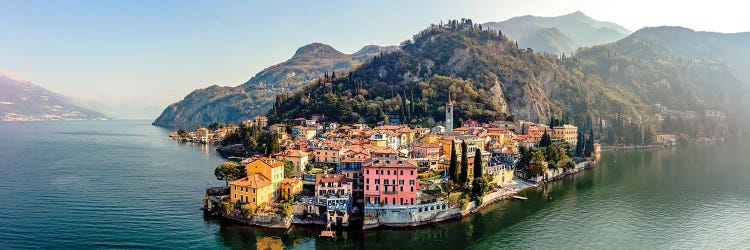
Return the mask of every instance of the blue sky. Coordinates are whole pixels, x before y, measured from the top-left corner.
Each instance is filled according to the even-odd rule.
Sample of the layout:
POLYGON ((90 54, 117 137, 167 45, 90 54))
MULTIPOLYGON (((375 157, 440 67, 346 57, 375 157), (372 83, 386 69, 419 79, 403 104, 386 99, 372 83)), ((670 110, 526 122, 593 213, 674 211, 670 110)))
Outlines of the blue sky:
POLYGON ((153 119, 167 105, 177 101, 193 90, 214 84, 235 86, 242 83, 264 68, 288 59, 298 47, 314 42, 326 43, 346 53, 351 53, 368 44, 393 45, 407 39, 431 23, 453 18, 471 17, 476 22, 499 21, 522 15, 556 16, 580 10, 597 20, 613 21, 633 31, 645 26, 678 25, 700 30, 738 32, 750 30, 742 3, 727 0, 705 1, 603 1, 588 0, 528 1, 323 1, 138 1, 128 0, 74 1, 0 0, 0 68, 59 93, 101 104, 116 117, 153 119))

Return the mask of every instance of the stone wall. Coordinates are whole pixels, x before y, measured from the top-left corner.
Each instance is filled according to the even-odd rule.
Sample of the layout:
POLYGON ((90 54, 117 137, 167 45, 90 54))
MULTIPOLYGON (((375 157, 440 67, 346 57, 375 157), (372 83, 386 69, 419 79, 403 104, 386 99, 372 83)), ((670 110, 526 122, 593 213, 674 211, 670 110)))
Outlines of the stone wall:
POLYGON ((369 206, 365 207, 365 214, 364 229, 374 228, 379 226, 400 227, 405 227, 423 225, 461 217, 461 208, 451 208, 450 204, 446 201, 437 201, 439 202, 411 205, 399 205, 377 206, 369 206))

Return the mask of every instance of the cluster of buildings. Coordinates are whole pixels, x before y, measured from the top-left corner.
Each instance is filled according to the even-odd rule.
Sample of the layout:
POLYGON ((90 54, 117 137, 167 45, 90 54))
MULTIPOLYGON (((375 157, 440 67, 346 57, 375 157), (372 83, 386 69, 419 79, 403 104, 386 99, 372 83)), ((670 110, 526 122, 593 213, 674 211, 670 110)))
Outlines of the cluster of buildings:
POLYGON ((411 127, 404 125, 384 125, 372 127, 362 124, 343 125, 332 122, 323 122, 325 117, 296 118, 288 130, 286 124, 263 124, 265 116, 251 120, 278 134, 282 151, 272 156, 244 160, 248 177, 230 182, 230 198, 234 203, 251 204, 260 207, 267 206, 280 198, 289 199, 302 192, 303 198, 297 200, 297 204, 304 207, 304 214, 317 216, 337 225, 347 225, 352 218, 362 218, 368 209, 419 207, 420 213, 425 204, 439 202, 443 205, 432 207, 445 207, 445 201, 436 201, 435 195, 426 195, 422 191, 443 183, 447 179, 452 143, 456 148, 457 158, 461 160, 462 144, 467 146, 469 170, 473 171, 475 150, 480 149, 485 176, 490 177, 494 185, 503 186, 513 181, 515 163, 519 157, 519 147, 537 145, 545 132, 554 140, 576 145, 578 128, 567 125, 552 128, 548 126, 525 121, 482 123, 470 119, 457 126, 453 125, 453 104, 450 100, 446 105, 446 125, 431 128, 411 127), (284 176, 282 160, 290 161, 294 166, 294 176, 284 176))
POLYGON ((190 142, 208 144, 214 144, 219 142, 225 138, 225 137, 233 132, 239 128, 235 125, 228 125, 218 128, 214 129, 210 129, 205 127, 198 127, 196 130, 187 132, 187 135, 180 135, 176 132, 171 133, 169 136, 174 139, 186 142, 190 142))

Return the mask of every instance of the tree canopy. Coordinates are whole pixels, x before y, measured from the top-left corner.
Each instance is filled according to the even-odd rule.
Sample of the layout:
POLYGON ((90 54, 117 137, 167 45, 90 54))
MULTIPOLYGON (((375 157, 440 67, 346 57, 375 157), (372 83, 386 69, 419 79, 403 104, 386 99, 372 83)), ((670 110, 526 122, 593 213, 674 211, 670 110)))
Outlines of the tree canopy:
POLYGON ((242 178, 246 177, 246 173, 245 168, 238 163, 233 161, 225 161, 215 168, 214 174, 218 180, 225 180, 227 184, 231 181, 242 178))

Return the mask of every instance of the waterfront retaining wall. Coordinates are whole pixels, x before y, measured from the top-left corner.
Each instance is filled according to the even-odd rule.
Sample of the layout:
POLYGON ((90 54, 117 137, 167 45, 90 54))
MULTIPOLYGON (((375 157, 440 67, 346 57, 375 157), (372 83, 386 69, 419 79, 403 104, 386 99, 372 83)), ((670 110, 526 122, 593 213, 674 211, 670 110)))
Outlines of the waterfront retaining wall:
POLYGON ((376 206, 369 206, 365 207, 365 219, 363 229, 368 229, 380 226, 397 227, 406 227, 423 225, 461 217, 461 208, 452 208, 447 201, 437 201, 439 202, 411 205, 398 205, 376 206))

